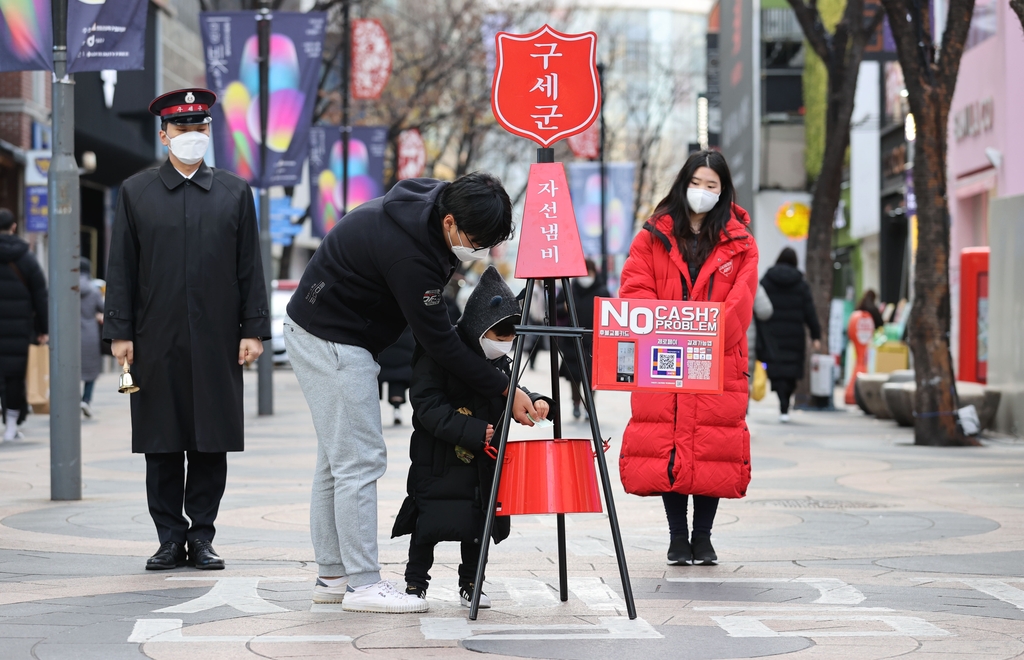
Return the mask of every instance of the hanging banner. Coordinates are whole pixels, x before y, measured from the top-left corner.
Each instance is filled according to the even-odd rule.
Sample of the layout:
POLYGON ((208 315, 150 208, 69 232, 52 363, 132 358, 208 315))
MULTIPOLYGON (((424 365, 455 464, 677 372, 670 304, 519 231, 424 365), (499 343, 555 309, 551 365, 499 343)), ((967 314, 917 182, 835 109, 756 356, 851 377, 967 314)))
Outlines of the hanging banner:
POLYGON ((52 70, 52 55, 51 4, 49 0, 0 0, 0 71, 52 70))
POLYGON ((25 156, 26 163, 24 172, 25 194, 25 231, 30 232, 48 232, 48 173, 52 157, 50 149, 44 150, 32 150, 26 151, 25 156))
MULTIPOLYGON (((344 214, 342 210, 342 157, 341 128, 336 126, 314 126, 309 131, 309 166, 312 227, 312 236, 323 238, 344 214)), ((347 210, 352 209, 383 194, 383 180, 384 158, 387 142, 387 127, 351 127, 349 143, 347 210)))
POLYGON ((600 156, 600 129, 598 123, 596 122, 580 134, 569 137, 567 140, 570 149, 575 157, 589 160, 598 159, 600 156))
POLYGON ((68 0, 68 21, 67 26, 68 72, 111 70, 139 70, 144 69, 146 24, 148 4, 147 0, 68 0))
POLYGON ((543 147, 586 130, 597 118, 601 99, 596 64, 596 34, 592 32, 577 34, 563 34, 546 25, 532 33, 523 35, 501 32, 496 35, 496 65, 492 86, 492 111, 499 124, 512 134, 531 139, 543 147))
MULTIPOLYGON (((606 205, 605 224, 606 250, 609 255, 623 255, 628 253, 633 234, 633 220, 635 163, 606 163, 606 205)), ((581 162, 568 164, 569 183, 584 252, 587 257, 601 257, 601 187, 599 163, 581 162)))
POLYGON ((259 55, 256 31, 256 12, 203 12, 200 19, 206 67, 207 86, 218 95, 218 103, 209 110, 214 120, 212 127, 218 166, 233 171, 255 187, 297 185, 309 143, 308 137, 317 96, 325 23, 324 12, 273 12, 271 20, 268 129, 266 180, 261 177, 260 152, 259 55))
POLYGON ((588 274, 564 170, 561 163, 535 163, 530 165, 515 273, 518 279, 580 277, 588 274))
POLYGON ((397 140, 398 158, 398 166, 397 179, 401 180, 420 177, 425 170, 426 158, 425 144, 420 133, 417 129, 409 129, 400 133, 397 140))
POLYGON ((386 31, 381 22, 375 19, 358 19, 353 21, 351 36, 352 40, 351 57, 352 62, 351 75, 351 96, 356 99, 378 99, 390 76, 392 65, 392 54, 390 41, 386 31))
POLYGON ((650 390, 699 393, 723 393, 723 327, 720 304, 702 302, 596 298, 594 308, 593 387, 602 390, 650 390))

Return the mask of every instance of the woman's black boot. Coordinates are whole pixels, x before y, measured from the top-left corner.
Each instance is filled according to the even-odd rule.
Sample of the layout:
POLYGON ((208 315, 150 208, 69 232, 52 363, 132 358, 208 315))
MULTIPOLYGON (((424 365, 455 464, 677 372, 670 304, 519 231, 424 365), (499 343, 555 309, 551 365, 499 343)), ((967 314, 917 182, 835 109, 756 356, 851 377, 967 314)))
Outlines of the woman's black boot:
POLYGON ((672 537, 667 555, 669 565, 689 565, 692 559, 691 546, 685 536, 679 537, 672 537))
POLYGON ((718 559, 710 539, 710 533, 698 532, 693 532, 691 537, 692 543, 692 559, 694 565, 703 565, 707 566, 714 565, 718 559))

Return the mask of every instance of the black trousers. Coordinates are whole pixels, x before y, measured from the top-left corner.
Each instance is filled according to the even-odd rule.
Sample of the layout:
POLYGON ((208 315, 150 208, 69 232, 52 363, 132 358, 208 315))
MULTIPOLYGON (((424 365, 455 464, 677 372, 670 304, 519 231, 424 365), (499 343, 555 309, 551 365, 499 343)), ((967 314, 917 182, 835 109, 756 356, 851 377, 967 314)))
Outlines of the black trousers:
POLYGON ((26 402, 26 389, 25 374, 10 376, 4 377, 3 406, 3 410, 14 410, 21 411, 26 402))
MULTIPOLYGON (((413 536, 410 541, 409 556, 405 573, 406 584, 427 588, 430 577, 428 572, 433 565, 435 544, 416 544, 413 536)), ((480 548, 479 544, 472 541, 461 541, 461 548, 462 563, 458 566, 459 586, 463 587, 473 583, 478 565, 480 548)))
MULTIPOLYGON (((689 532, 687 520, 688 495, 671 492, 662 495, 664 505, 672 538, 689 538, 689 532)), ((693 495, 693 532, 710 534, 719 502, 719 498, 699 495, 693 495)))
POLYGON ((211 453, 194 451, 169 453, 146 453, 147 475, 146 479, 149 510, 156 527, 161 544, 171 541, 182 544, 187 541, 200 540, 212 541, 215 535, 214 524, 225 488, 227 471, 226 452, 211 453), (185 463, 187 453, 187 474, 185 463))
POLYGON ((787 414, 790 406, 790 400, 796 388, 796 379, 782 378, 777 378, 772 380, 772 389, 777 393, 780 404, 780 414, 787 414))

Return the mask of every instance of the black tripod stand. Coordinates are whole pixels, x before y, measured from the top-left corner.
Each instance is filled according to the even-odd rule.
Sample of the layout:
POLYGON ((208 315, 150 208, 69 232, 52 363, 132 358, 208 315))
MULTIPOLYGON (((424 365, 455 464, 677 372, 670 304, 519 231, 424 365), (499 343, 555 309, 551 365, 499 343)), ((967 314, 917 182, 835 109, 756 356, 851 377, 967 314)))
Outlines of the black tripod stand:
MULTIPOLYGON (((497 446, 498 452, 494 478, 487 508, 479 558, 469 616, 470 620, 476 620, 497 502, 498 490, 502 472, 512 413, 513 402, 520 375, 524 348, 523 335, 548 336, 550 343, 552 398, 555 403, 552 417, 554 438, 562 438, 561 427, 557 338, 564 338, 571 342, 581 368, 582 391, 589 415, 593 444, 600 475, 628 616, 634 620, 637 616, 624 555, 624 551, 592 392, 581 338, 588 330, 579 326, 575 303, 568 278, 560 278, 570 316, 571 327, 559 327, 555 326, 556 310, 555 278, 542 279, 546 295, 547 311, 545 325, 529 325, 529 315, 533 292, 537 279, 527 280, 521 324, 515 328, 520 338, 516 341, 509 392, 497 446)), ((557 514, 560 600, 565 603, 568 599, 568 583, 566 553, 565 514, 557 514)), ((552 151, 542 148, 539 152, 552 151)))

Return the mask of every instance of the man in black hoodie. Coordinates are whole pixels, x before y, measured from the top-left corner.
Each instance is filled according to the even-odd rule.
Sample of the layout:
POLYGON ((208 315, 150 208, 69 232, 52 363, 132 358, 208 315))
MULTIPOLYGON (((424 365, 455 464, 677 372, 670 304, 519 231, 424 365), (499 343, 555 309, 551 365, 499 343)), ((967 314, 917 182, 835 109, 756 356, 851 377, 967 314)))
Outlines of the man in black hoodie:
MULTIPOLYGON (((312 600, 319 603, 342 602, 346 611, 395 612, 426 612, 426 601, 396 590, 390 582, 381 579, 377 553, 376 481, 386 470, 386 449, 382 433, 377 386, 377 354, 397 340, 408 323, 424 352, 485 396, 506 396, 509 380, 463 343, 450 321, 442 292, 459 261, 485 258, 489 249, 512 236, 511 202, 497 178, 476 172, 449 184, 431 179, 413 179, 400 182, 388 194, 352 210, 331 230, 311 260, 287 309, 285 337, 289 358, 310 408, 318 438, 318 456, 311 503, 311 532, 319 573, 312 600)), ((515 392, 514 419, 529 426, 537 414, 526 392, 515 392)))

